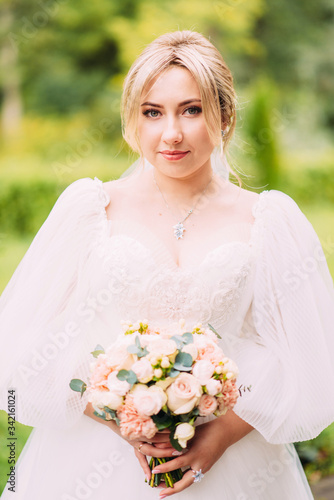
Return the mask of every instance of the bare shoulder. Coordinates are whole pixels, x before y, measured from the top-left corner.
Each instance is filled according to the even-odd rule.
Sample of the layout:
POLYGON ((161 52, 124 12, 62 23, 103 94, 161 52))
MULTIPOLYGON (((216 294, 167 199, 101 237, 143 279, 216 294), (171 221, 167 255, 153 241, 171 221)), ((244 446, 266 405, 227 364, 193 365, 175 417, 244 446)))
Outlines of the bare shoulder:
POLYGON ((116 202, 119 197, 123 197, 125 194, 129 195, 131 186, 130 178, 124 178, 120 179, 117 179, 109 181, 103 183, 103 188, 107 194, 110 200, 113 200, 113 202, 116 202))
POLYGON ((237 214, 240 219, 250 222, 253 220, 253 208, 259 199, 259 194, 240 187, 232 183, 229 183, 227 194, 225 201, 231 209, 233 206, 233 211, 237 214))

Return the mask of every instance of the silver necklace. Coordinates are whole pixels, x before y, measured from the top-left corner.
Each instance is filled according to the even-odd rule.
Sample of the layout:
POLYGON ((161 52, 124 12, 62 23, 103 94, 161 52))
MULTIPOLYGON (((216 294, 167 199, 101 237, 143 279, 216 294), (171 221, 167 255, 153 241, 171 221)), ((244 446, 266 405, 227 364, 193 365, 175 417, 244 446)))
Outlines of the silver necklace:
MULTIPOLYGON (((194 206, 190 209, 184 219, 178 222, 176 225, 172 226, 174 230, 174 235, 178 241, 178 239, 183 239, 183 234, 186 230, 183 224, 190 216, 193 212, 198 204, 200 200, 204 195, 213 178, 213 172, 210 180, 200 195, 197 201, 194 206)), ((153 170, 153 178, 154 182, 164 201, 167 207, 174 217, 176 218, 175 214, 173 212, 167 203, 164 196, 159 187, 156 181, 155 177, 155 173, 153 170)))

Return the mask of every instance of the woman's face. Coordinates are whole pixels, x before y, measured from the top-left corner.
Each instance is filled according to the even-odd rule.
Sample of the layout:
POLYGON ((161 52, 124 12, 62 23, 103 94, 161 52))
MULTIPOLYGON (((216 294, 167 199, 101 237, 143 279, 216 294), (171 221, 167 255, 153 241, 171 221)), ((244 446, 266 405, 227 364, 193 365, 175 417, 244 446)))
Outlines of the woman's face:
POLYGON ((211 169, 210 156, 214 147, 209 136, 203 114, 199 88, 191 74, 187 69, 179 67, 172 67, 163 74, 158 75, 144 90, 141 97, 138 125, 138 131, 141 148, 146 159, 162 173, 170 177, 179 178, 186 178, 202 169, 211 169), (171 155, 167 153, 181 151, 182 154, 171 155))

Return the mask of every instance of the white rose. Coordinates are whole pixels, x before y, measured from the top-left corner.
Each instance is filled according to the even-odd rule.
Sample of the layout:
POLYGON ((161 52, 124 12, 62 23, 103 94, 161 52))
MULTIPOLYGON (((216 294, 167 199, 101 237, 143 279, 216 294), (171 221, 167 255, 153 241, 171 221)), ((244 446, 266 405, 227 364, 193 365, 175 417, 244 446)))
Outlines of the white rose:
POLYGON ((165 380, 161 380, 157 381, 155 385, 162 388, 164 390, 166 390, 175 380, 176 379, 172 377, 167 377, 165 380))
POLYGON ((223 361, 224 364, 223 365, 222 373, 224 373, 228 379, 235 378, 238 376, 239 372, 238 368, 234 361, 228 358, 224 358, 223 361))
POLYGON ((206 385, 206 384, 212 376, 214 372, 214 367, 210 361, 206 360, 200 360, 196 362, 192 370, 193 375, 198 379, 201 385, 206 385))
POLYGON ((109 347, 106 353, 111 367, 115 370, 120 370, 122 369, 129 370, 136 359, 134 356, 127 351, 127 347, 130 343, 134 343, 134 338, 129 335, 126 343, 116 343, 109 347), (129 343, 128 340, 133 340, 129 343))
POLYGON ((92 403, 93 407, 102 408, 105 406, 113 410, 117 410, 121 406, 123 402, 123 398, 120 396, 109 391, 92 391, 89 396, 88 400, 92 403))
POLYGON ((202 393, 201 383, 191 374, 182 372, 178 375, 173 383, 166 389, 168 400, 167 405, 170 410, 176 414, 182 414, 189 413, 196 405, 202 393))
POLYGON ((191 425, 188 423, 182 423, 179 425, 177 425, 174 435, 174 438, 178 440, 179 443, 182 448, 186 448, 187 444, 187 441, 193 437, 195 433, 195 428, 191 425))
POLYGON ((150 353, 153 353, 157 355, 164 356, 169 356, 174 354, 177 350, 177 346, 174 340, 168 339, 166 339, 158 337, 159 338, 153 338, 152 341, 148 343, 147 348, 150 353))
POLYGON ((210 378, 205 385, 206 385, 206 389, 208 394, 212 396, 214 396, 221 392, 222 386, 222 385, 220 381, 212 378, 210 378))
POLYGON ((137 410, 141 415, 150 416, 159 413, 160 409, 167 403, 167 397, 163 390, 159 387, 153 386, 150 387, 144 386, 139 390, 133 391, 133 403, 137 410))
POLYGON ((137 361, 133 364, 131 369, 136 375, 139 382, 145 384, 153 379, 153 369, 151 364, 149 360, 145 358, 141 358, 141 359, 137 361))
POLYGON ((108 376, 108 380, 107 385, 109 390, 115 394, 122 396, 126 395, 126 393, 130 390, 131 386, 128 382, 124 380, 124 381, 120 380, 116 377, 118 372, 114 371, 108 376))
POLYGON ((182 352, 189 353, 194 361, 197 357, 198 355, 198 350, 195 344, 193 343, 189 343, 191 344, 187 344, 182 348, 182 352))

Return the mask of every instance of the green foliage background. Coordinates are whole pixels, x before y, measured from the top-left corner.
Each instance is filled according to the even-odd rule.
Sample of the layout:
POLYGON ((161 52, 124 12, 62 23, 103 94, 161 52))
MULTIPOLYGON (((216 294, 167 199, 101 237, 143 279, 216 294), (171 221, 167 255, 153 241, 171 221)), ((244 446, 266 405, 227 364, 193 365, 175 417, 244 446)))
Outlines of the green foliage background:
MULTIPOLYGON (((96 176, 105 181, 117 178, 136 159, 122 139, 119 109, 123 79, 135 58, 150 41, 165 32, 186 29, 202 32, 217 46, 232 71, 238 98, 238 116, 236 132, 229 151, 230 164, 241 175, 245 187, 259 192, 265 189, 280 189, 293 197, 313 224, 322 242, 331 272, 334 277, 334 187, 333 183, 334 165, 334 61, 332 54, 334 27, 334 0, 209 0, 159 0, 96 0, 92 2, 53 0, 0 0, 0 292, 4 288, 57 198, 66 186, 78 178, 96 176)), ((309 479, 313 483, 323 475, 334 473, 333 425, 315 439, 297 446, 309 479)), ((0 491, 5 486, 7 470, 7 453, 3 440, 7 434, 7 414, 0 412, 0 491)), ((32 429, 17 423, 18 454, 32 429)))

